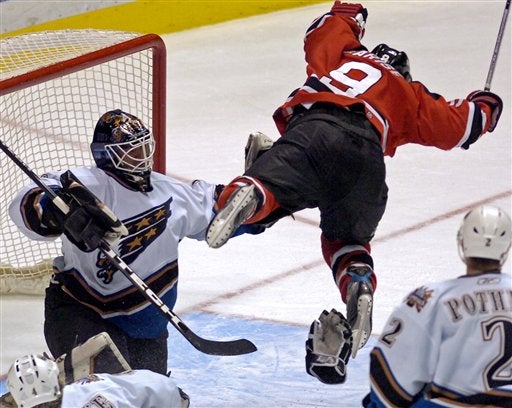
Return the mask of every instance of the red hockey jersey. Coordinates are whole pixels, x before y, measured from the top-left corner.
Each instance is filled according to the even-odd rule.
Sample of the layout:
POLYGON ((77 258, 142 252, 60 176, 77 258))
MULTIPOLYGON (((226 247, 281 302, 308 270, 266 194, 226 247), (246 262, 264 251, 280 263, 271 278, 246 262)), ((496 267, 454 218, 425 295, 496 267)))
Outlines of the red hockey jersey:
POLYGON ((429 92, 427 88, 419 82, 407 82, 399 72, 363 47, 356 36, 360 29, 352 18, 328 13, 315 20, 306 32, 304 46, 308 77, 303 86, 292 93, 284 104, 275 111, 274 119, 280 134, 284 133, 287 124, 293 113, 293 108, 300 104, 308 108, 315 102, 329 102, 344 107, 362 111, 380 134, 384 155, 393 156, 398 146, 410 143, 432 146, 445 150, 460 147, 466 149, 482 135, 486 132, 490 124, 490 108, 484 104, 476 104, 465 99, 446 101, 442 96, 429 92))

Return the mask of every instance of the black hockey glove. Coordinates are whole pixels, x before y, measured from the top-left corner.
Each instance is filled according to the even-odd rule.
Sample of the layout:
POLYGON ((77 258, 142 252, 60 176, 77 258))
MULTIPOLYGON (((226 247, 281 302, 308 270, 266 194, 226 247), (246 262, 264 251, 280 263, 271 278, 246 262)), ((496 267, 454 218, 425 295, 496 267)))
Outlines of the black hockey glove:
POLYGON ((346 378, 346 367, 351 353, 352 345, 352 338, 350 325, 344 316, 333 308, 329 313, 325 309, 319 317, 311 325, 306 346, 306 371, 320 381, 327 384, 340 384, 345 382, 346 378))
POLYGON ((484 103, 490 108, 491 112, 490 124, 489 127, 488 132, 493 132, 498 122, 502 112, 503 108, 503 103, 501 98, 497 95, 489 91, 476 90, 472 92, 467 96, 466 100, 476 103, 484 103))
POLYGON ((113 246, 121 237, 128 235, 128 230, 115 214, 98 199, 93 193, 80 183, 71 172, 67 171, 61 175, 61 182, 63 186, 56 194, 69 206, 69 212, 65 214, 52 202, 48 203, 43 214, 43 222, 48 225, 62 230, 69 240, 82 250, 87 252, 97 249, 103 239, 113 246))

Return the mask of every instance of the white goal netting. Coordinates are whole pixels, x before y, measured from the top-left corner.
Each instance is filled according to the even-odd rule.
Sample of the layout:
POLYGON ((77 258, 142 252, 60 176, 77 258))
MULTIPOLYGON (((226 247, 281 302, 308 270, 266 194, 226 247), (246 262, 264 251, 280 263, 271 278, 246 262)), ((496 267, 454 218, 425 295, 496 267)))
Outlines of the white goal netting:
MULTIPOLYGON (((0 137, 3 143, 39 176, 48 170, 88 165, 93 163, 89 148, 94 127, 101 114, 109 110, 119 108, 135 115, 152 128, 157 144, 155 170, 165 172, 165 47, 161 38, 153 34, 146 35, 115 31, 83 30, 63 30, 42 32, 0 39, 0 137)), ((8 216, 8 206, 16 192, 31 180, 1 151, 0 176, 1 205, 0 210, 0 293, 42 293, 51 273, 52 258, 59 255, 60 243, 29 240, 21 234, 8 216)))

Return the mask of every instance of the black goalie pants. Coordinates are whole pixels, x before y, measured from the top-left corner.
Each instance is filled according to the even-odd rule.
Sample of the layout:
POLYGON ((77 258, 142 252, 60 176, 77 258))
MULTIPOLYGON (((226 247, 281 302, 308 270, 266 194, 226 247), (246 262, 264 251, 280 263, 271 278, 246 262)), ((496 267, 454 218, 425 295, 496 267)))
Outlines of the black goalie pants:
MULTIPOLYGON (((132 369, 148 369, 165 375, 167 371, 167 357, 168 353, 167 342, 168 334, 166 330, 163 335, 155 339, 137 339, 129 337, 116 326, 105 320, 98 314, 91 309, 79 303, 63 291, 59 285, 52 284, 46 289, 45 304, 45 312, 44 333, 47 346, 55 359, 65 353, 69 353, 72 348, 84 342, 95 335, 104 332, 108 333, 132 369)), ((111 367, 115 366, 110 361, 99 358, 95 362, 95 372, 109 373, 111 367)))

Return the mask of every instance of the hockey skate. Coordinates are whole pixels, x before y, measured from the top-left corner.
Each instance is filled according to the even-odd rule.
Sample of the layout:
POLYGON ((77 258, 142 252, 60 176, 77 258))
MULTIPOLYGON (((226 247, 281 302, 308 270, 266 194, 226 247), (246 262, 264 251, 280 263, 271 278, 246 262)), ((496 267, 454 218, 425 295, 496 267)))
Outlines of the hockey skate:
POLYGON ((268 150, 273 146, 274 141, 264 134, 260 132, 250 133, 245 149, 245 171, 250 168, 256 159, 262 154, 268 150))
POLYGON ((206 241, 209 246, 213 248, 218 248, 225 244, 231 237, 240 225, 242 224, 255 213, 259 200, 257 195, 255 186, 251 184, 242 186, 235 190, 231 195, 224 206, 213 219, 207 231, 206 237, 206 241))
POLYGON ((352 350, 352 359, 356 356, 358 350, 364 346, 368 340, 372 329, 373 288, 370 279, 370 277, 373 272, 371 268, 367 264, 355 263, 347 268, 347 273, 351 276, 351 280, 348 285, 347 290, 347 319, 351 325, 353 341, 352 350))

